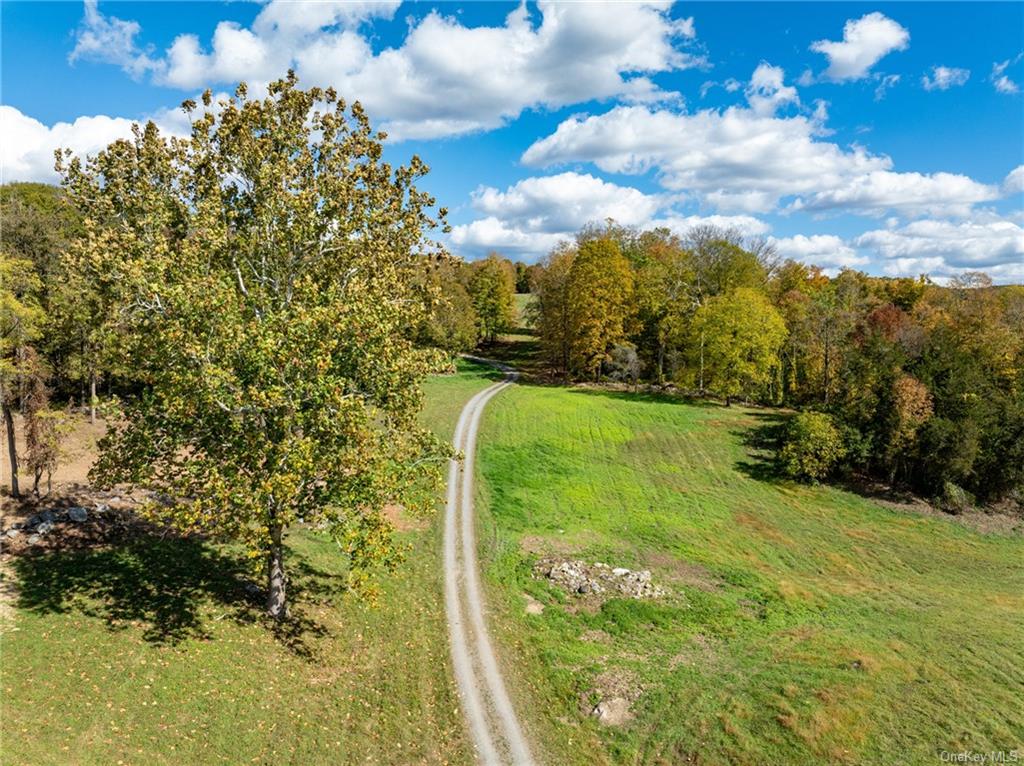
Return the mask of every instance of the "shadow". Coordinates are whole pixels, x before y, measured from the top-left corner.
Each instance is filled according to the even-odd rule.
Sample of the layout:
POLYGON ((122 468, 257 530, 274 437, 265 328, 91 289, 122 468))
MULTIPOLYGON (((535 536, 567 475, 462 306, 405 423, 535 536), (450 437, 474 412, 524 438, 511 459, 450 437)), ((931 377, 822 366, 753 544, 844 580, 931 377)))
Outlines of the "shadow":
POLYGON ((207 602, 228 611, 226 615, 237 621, 249 623, 258 619, 256 599, 246 587, 246 577, 240 562, 217 552, 199 540, 175 538, 163 539, 147 535, 134 538, 116 546, 99 549, 70 549, 17 557, 11 562, 19 579, 19 608, 42 614, 79 614, 101 620, 113 631, 122 630, 133 624, 143 624, 143 639, 154 644, 175 644, 187 638, 210 637, 200 610, 207 602))
POLYGON ((723 403, 678 392, 659 390, 642 385, 635 392, 629 387, 612 387, 608 384, 578 384, 568 389, 573 394, 608 398, 633 402, 648 403, 667 403, 713 410, 727 409, 723 403))
POLYGON ((737 436, 746 449, 748 459, 735 462, 735 468, 748 477, 760 481, 775 484, 788 483, 792 481, 785 475, 777 458, 777 452, 781 445, 785 430, 791 414, 775 411, 755 412, 748 413, 758 423, 751 427, 732 432, 732 435, 737 436))
MULTIPOLYGON (((143 640, 155 645, 175 645, 187 639, 209 639, 214 622, 227 619, 241 625, 261 624, 294 654, 311 660, 315 657, 309 641, 326 635, 328 630, 298 609, 280 623, 263 614, 265 591, 251 580, 242 558, 223 553, 199 538, 163 537, 142 533, 100 548, 92 547, 57 548, 14 556, 10 561, 18 580, 18 608, 35 613, 78 615, 102 621, 110 631, 117 632, 136 626, 141 628, 143 640)), ((290 580, 299 582, 289 595, 293 608, 306 596, 314 597, 325 589, 337 594, 343 586, 324 583, 333 579, 292 554, 290 580)))

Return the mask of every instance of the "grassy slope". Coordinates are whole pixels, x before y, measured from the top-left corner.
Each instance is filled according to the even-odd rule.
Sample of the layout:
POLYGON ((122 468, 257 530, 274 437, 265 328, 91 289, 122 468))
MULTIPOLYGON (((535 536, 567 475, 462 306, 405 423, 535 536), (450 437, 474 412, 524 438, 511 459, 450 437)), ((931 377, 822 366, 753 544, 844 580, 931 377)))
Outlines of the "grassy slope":
POLYGON ((935 763, 940 750, 1024 750, 1024 538, 980 535, 949 521, 897 513, 842 490, 771 482, 743 438, 767 416, 763 413, 626 395, 517 385, 490 403, 480 435, 481 538, 496 622, 541 739, 557 763, 827 763, 935 763), (612 600, 595 613, 565 609, 566 597, 530 576, 528 549, 654 571, 657 580, 670 584, 676 597, 659 604, 612 600), (637 718, 623 729, 602 729, 580 711, 580 694, 587 696, 598 673, 610 669, 630 675, 645 690, 634 707, 637 718), (524 591, 548 605, 539 617, 524 614, 524 591))
MULTIPOLYGON (((274 637, 231 579, 239 565, 229 550, 187 543, 145 541, 111 551, 39 557, 14 564, 22 579, 16 629, 2 637, 2 763, 16 764, 163 764, 465 763, 470 757, 449 669, 443 602, 439 523, 403 536, 413 547, 402 570, 384 578, 381 605, 375 609, 343 595, 331 575, 339 570, 332 544, 306 531, 290 536, 292 575, 303 600, 296 610, 303 622, 299 635, 274 637)), ((429 380, 425 422, 448 439, 462 404, 493 377, 492 370, 463 362, 459 375, 429 380)))

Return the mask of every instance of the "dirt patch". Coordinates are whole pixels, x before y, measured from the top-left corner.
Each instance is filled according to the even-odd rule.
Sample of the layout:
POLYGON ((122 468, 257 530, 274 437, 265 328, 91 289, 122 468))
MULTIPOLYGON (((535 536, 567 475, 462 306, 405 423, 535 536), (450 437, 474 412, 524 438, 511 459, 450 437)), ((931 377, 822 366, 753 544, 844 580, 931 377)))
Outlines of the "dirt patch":
POLYGON ((717 646, 713 640, 702 634, 695 634, 691 639, 689 644, 669 660, 669 670, 680 666, 695 667, 706 667, 715 665, 719 657, 717 646))
POLYGON ((584 642, 604 644, 610 643, 612 639, 611 635, 602 630, 596 629, 592 629, 584 632, 580 635, 579 639, 584 642))
POLYGON ((604 670, 594 677, 592 689, 580 696, 581 713, 595 717, 602 726, 622 726, 633 718, 632 706, 641 695, 643 690, 635 674, 625 669, 616 668, 604 670))
POLYGON ((544 604, 536 600, 529 594, 523 593, 526 602, 525 611, 527 615, 539 615, 543 613, 545 607, 544 604))
POLYGON ((677 582, 685 586, 691 587, 708 592, 718 592, 724 587, 724 582, 717 576, 702 565, 681 559, 669 553, 657 552, 646 557, 645 562, 667 579, 677 582))
POLYGON ((395 529, 400 532, 413 531, 422 531, 429 527, 429 522, 426 518, 421 518, 411 515, 402 504, 388 504, 383 507, 382 512, 395 529))

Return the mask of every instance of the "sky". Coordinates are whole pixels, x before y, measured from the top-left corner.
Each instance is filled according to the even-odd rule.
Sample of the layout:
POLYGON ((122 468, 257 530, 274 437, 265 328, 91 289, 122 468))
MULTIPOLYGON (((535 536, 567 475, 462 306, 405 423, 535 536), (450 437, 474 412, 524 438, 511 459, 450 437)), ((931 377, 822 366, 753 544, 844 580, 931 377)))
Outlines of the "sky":
POLYGON ((836 271, 844 266, 891 277, 928 274, 939 282, 963 271, 985 271, 1000 283, 1024 283, 1024 3, 935 3, 403 2, 272 0, 268 2, 0 2, 0 6, 0 175, 3 181, 56 181, 52 152, 58 145, 88 155, 130 132, 132 121, 154 120, 168 134, 186 134, 189 125, 178 105, 208 88, 225 95, 244 80, 252 94, 293 67, 304 86, 333 86, 346 100, 361 100, 376 125, 388 131, 387 159, 403 163, 415 152, 432 168, 420 185, 450 209, 450 250, 471 260, 492 251, 534 263, 586 223, 609 219, 637 228, 667 227, 682 235, 693 225, 709 222, 772 240, 782 255, 836 271))

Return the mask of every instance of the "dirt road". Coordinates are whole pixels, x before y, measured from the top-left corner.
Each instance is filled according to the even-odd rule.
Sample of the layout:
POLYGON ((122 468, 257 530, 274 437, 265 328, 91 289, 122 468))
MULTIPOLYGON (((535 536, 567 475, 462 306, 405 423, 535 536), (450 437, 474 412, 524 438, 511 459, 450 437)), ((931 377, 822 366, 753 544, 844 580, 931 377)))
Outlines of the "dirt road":
POLYGON ((482 412, 488 401, 515 380, 516 373, 506 369, 505 379, 481 391, 466 404, 460 416, 453 440, 454 446, 465 454, 464 461, 450 460, 444 542, 446 607, 453 664, 463 711, 472 734, 478 757, 481 763, 526 765, 534 762, 505 686, 486 627, 476 551, 474 508, 474 462, 477 430, 482 412))

